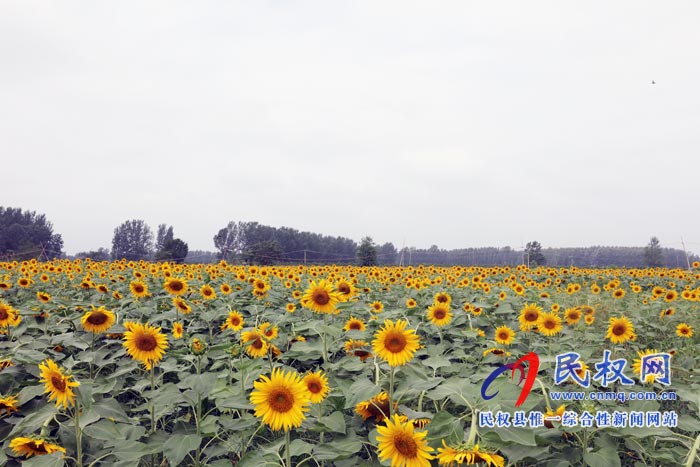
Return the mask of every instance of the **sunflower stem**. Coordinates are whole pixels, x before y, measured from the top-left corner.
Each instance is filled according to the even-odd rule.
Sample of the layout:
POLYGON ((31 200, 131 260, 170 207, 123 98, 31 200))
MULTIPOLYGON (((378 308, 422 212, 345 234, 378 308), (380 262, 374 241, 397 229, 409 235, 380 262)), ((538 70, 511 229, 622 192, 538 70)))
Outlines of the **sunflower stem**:
POLYGON ((78 467, 82 467, 82 431, 80 425, 80 403, 76 400, 75 404, 74 413, 74 419, 76 442, 76 464, 78 467))
POLYGON ((150 405, 151 427, 151 433, 155 433, 156 429, 155 420, 155 414, 153 398, 154 398, 155 390, 154 366, 151 366, 150 373, 150 383, 151 393, 150 397, 151 397, 150 405))
POLYGON ((328 363, 327 348, 327 337, 326 333, 327 323, 327 317, 328 315, 324 313, 323 315, 324 317, 324 327, 322 335, 323 349, 323 357, 324 363, 328 363))
POLYGON ((291 461, 290 446, 290 430, 285 430, 285 449, 286 467, 292 467, 291 461))
POLYGON ((394 381, 394 377, 395 367, 391 366, 390 368, 389 383, 389 414, 390 420, 393 416, 394 408, 393 409, 394 402, 393 393, 394 381))
POLYGON ((477 431, 477 421, 476 423, 477 415, 477 410, 473 409, 472 408, 472 413, 470 430, 467 442, 468 445, 473 445, 476 439, 477 431))

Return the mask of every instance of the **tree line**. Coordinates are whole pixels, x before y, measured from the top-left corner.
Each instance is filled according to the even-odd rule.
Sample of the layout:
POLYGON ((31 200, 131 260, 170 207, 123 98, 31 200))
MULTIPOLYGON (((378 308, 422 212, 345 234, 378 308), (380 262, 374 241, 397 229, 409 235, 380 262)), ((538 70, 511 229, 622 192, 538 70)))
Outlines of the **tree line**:
MULTIPOLYGON (((156 260, 198 263, 213 263, 221 260, 251 264, 277 264, 324 263, 374 265, 416 265, 420 264, 502 266, 516 264, 589 267, 658 267, 682 268, 700 258, 676 248, 663 248, 656 236, 644 247, 613 247, 605 246, 562 248, 543 248, 538 241, 529 242, 523 250, 516 250, 510 247, 465 248, 446 250, 434 245, 427 249, 406 247, 399 250, 390 242, 377 246, 370 237, 364 237, 359 244, 350 238, 301 231, 288 227, 274 227, 255 222, 231 221, 212 237, 216 251, 190 250, 184 240, 175 237, 173 226, 160 223, 155 234, 144 220, 127 220, 115 228, 111 247, 77 253, 74 258, 90 258, 97 261, 125 259, 130 260, 156 260)), ((64 257, 62 236, 53 232, 53 227, 43 214, 16 208, 0 208, 0 260, 50 259, 64 257)))

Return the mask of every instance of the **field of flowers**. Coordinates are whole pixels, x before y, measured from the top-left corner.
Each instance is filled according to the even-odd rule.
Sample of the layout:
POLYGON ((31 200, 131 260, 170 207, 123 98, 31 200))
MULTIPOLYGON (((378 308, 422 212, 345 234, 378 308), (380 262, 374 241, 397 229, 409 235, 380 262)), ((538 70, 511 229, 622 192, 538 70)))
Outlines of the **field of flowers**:
POLYGON ((700 272, 696 263, 693 270, 651 270, 501 267, 412 267, 292 266, 188 265, 124 261, 104 262, 58 260, 0 263, 0 466, 261 466, 265 465, 346 466, 512 465, 585 466, 695 465, 700 444, 700 386, 697 379, 700 272), (554 415, 592 413, 675 412, 678 422, 668 426, 567 426, 557 421, 538 426, 480 426, 478 414, 498 411, 512 415, 517 411, 554 415), (634 384, 603 384, 594 379, 586 389, 571 380, 555 385, 556 356, 575 351, 583 364, 576 373, 594 375, 606 352, 629 363, 622 371, 634 384), (481 386, 495 370, 532 352, 539 357, 537 377, 527 400, 516 408, 523 384, 508 371, 491 381, 486 400, 481 386), (610 400, 554 401, 552 391, 677 393, 677 400, 610 400), (670 355, 671 385, 662 383, 652 375, 640 381, 643 355, 660 352, 670 355))

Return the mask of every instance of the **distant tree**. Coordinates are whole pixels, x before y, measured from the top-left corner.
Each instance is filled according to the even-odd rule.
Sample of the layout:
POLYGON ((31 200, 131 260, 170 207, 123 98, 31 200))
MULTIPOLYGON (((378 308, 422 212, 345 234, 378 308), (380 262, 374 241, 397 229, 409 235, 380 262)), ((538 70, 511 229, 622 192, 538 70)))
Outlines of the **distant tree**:
POLYGON ((4 257, 15 260, 24 260, 33 258, 46 259, 63 256, 63 241, 61 235, 53 233, 53 226, 46 218, 44 214, 37 214, 33 211, 24 211, 20 208, 0 207, 0 258, 4 257))
POLYGON ((377 249, 371 237, 367 236, 361 240, 361 243, 357 250, 357 258, 359 265, 364 266, 371 266, 377 264, 377 249))
POLYGON ((219 258, 228 261, 233 259, 245 249, 246 245, 246 232, 249 226, 247 222, 237 222, 230 221, 227 226, 219 230, 217 234, 213 238, 215 246, 219 251, 219 258))
POLYGON ((188 245, 182 240, 178 238, 165 240, 161 250, 156 253, 154 257, 156 260, 165 261, 171 261, 177 263, 183 263, 188 253, 188 245))
POLYGON ((153 235, 148 225, 142 220, 130 220, 123 223, 115 229, 112 244, 112 259, 116 260, 124 258, 128 260, 134 260, 149 259, 153 251, 153 235))
POLYGON ((166 224, 160 224, 157 231, 155 249, 157 254, 164 249, 166 242, 171 241, 174 239, 173 227, 171 226, 168 227, 166 224))
POLYGON ((384 264, 391 265, 396 264, 398 252, 393 243, 388 242, 378 247, 378 253, 379 263, 384 264))
POLYGON ((190 264, 208 264, 215 263, 219 261, 218 255, 216 252, 200 250, 189 250, 184 262, 190 264))
POLYGON ((646 266, 651 267, 660 267, 664 265, 664 260, 661 246, 658 238, 654 236, 650 240, 644 250, 644 261, 646 266))
POLYGON ((89 258, 96 262, 107 261, 110 259, 110 253, 108 249, 100 247, 98 250, 87 251, 85 252, 80 252, 75 255, 75 259, 84 259, 89 258))
POLYGON ((536 241, 532 241, 527 243, 525 248, 526 264, 530 266, 536 265, 534 266, 542 265, 546 264, 546 259, 542 253, 542 248, 540 243, 536 241))
POLYGON ((243 251, 242 256, 245 261, 250 264, 254 264, 267 265, 280 263, 283 256, 283 251, 278 241, 276 240, 266 240, 252 244, 243 251))

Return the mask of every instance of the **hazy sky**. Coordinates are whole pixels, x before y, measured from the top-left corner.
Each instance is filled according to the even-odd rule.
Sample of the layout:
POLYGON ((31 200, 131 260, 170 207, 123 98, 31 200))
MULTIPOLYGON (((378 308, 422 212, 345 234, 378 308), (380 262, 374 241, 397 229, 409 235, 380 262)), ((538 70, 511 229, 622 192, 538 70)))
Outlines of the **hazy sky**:
POLYGON ((153 229, 165 222, 193 249, 214 249, 212 236, 230 220, 246 220, 354 238, 370 235, 377 241, 419 247, 520 246, 533 239, 545 246, 644 245, 656 234, 664 246, 679 247, 682 235, 691 251, 700 251, 699 173, 700 163, 700 5, 698 1, 456 1, 452 2, 366 1, 48 1, 0 0, 0 204, 43 212, 63 236, 67 253, 110 246, 114 228, 126 219, 144 219, 153 229))

